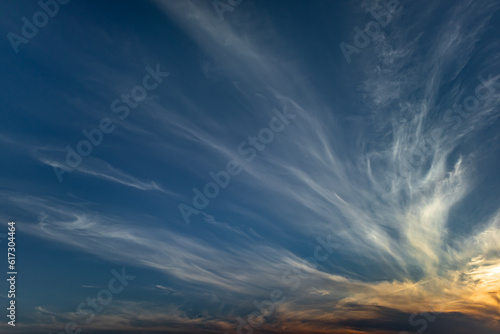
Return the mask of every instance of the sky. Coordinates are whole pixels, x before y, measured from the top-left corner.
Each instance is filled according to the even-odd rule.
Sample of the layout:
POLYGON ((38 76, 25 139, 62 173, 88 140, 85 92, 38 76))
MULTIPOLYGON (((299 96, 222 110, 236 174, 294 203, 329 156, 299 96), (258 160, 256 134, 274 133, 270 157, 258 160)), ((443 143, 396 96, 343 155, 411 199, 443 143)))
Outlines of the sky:
POLYGON ((3 311, 1 333, 88 333, 353 334, 464 333, 491 334, 500 332, 500 149, 499 140, 500 120, 500 2, 464 0, 415 1, 399 0, 328 1, 198 0, 112 1, 82 0, 0 1, 1 112, 0 117, 0 245, 2 262, 0 296, 3 311), (16 286, 15 298, 10 297, 7 279, 8 227, 15 220, 16 286), (15 322, 6 315, 15 299, 15 322))

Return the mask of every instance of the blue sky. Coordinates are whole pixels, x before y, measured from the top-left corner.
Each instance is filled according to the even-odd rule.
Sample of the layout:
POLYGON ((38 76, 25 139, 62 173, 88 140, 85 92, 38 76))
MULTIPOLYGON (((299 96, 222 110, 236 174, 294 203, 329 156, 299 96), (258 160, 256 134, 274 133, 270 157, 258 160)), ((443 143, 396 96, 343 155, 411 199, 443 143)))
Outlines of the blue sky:
MULTIPOLYGON (((0 323, 4 333, 60 333, 80 330, 84 333, 430 333, 497 333, 500 328, 500 202, 498 122, 500 99, 499 1, 261 1, 257 0, 185 1, 20 1, 1 1, 2 111, 0 115, 0 232, 7 233, 7 221, 17 221, 17 327, 0 323), (87 298, 99 299, 94 309, 87 298)), ((3 282, 0 298, 7 306, 7 285, 3 282)), ((2 252, 7 253, 6 239, 0 239, 2 252)))

